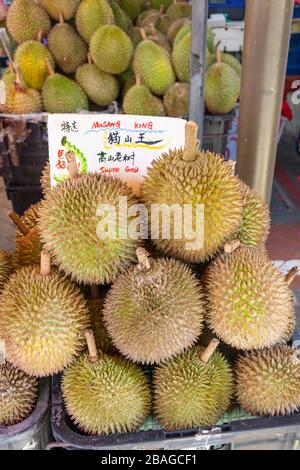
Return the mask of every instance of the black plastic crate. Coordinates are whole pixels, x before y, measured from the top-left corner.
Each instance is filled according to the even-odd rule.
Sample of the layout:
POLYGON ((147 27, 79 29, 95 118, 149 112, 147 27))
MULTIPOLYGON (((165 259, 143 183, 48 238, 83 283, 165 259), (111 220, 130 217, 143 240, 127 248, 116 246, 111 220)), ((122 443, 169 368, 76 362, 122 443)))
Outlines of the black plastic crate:
POLYGON ((18 215, 22 215, 31 205, 36 203, 40 201, 43 197, 42 192, 40 186, 28 186, 12 187, 6 186, 6 191, 8 199, 11 201, 13 209, 18 215))
POLYGON ((205 150, 216 153, 216 154, 220 154, 225 156, 226 152, 228 135, 231 129, 233 121, 236 116, 236 110, 234 109, 231 113, 224 115, 205 115, 204 120, 203 140, 201 146, 205 150))
POLYGON ((226 152, 228 136, 228 134, 223 134, 219 135, 204 135, 201 147, 202 149, 207 150, 211 152, 225 156, 226 152))

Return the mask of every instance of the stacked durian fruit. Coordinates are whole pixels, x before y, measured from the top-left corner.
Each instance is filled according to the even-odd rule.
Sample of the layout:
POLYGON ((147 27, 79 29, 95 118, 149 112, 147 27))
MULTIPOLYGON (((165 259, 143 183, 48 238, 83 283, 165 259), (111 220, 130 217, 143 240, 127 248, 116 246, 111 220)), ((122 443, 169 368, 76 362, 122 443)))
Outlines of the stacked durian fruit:
MULTIPOLYGON (((104 0, 14 0, 8 12, 7 28, 16 45, 13 61, 3 76, 6 89, 6 101, 0 112, 16 114, 38 113, 44 111, 51 113, 70 113, 85 110, 104 109, 114 101, 118 101, 126 114, 182 117, 188 116, 189 97, 191 30, 191 5, 185 1, 104 0)), ((225 114, 231 111, 239 98, 241 65, 235 57, 229 54, 217 52, 212 30, 208 29, 207 39, 205 101, 208 112, 212 114, 225 114)))
MULTIPOLYGON (((119 178, 96 174, 78 174, 76 154, 68 152, 69 178, 51 189, 46 174, 43 178, 44 200, 19 217, 14 213, 9 214, 17 227, 15 253, 0 252, 0 338, 5 347, 6 363, 0 366, 0 424, 9 425, 22 420, 35 405, 39 377, 62 373, 62 391, 66 410, 81 432, 94 435, 137 431, 152 412, 163 428, 170 430, 213 426, 230 406, 238 404, 254 416, 269 416, 292 413, 300 408, 300 354, 289 344, 296 324, 290 285, 296 270, 284 277, 270 261, 265 246, 270 222, 268 209, 262 198, 234 175, 233 166, 220 156, 199 150, 196 124, 189 122, 186 127, 185 147, 162 155, 149 169, 138 198, 119 178), (124 213, 113 220, 117 236, 110 236, 100 215, 102 203, 108 206, 118 207, 120 197, 126 197, 129 213, 135 214, 135 204, 143 203, 148 210, 153 246, 146 252, 144 241, 123 234, 124 213), (150 211, 159 204, 192 208, 184 225, 193 227, 178 236, 178 221, 171 214, 169 238, 164 234, 150 211), (199 204, 204 208, 204 224, 197 219, 199 204)), ((142 217, 140 233, 146 228, 142 217)))

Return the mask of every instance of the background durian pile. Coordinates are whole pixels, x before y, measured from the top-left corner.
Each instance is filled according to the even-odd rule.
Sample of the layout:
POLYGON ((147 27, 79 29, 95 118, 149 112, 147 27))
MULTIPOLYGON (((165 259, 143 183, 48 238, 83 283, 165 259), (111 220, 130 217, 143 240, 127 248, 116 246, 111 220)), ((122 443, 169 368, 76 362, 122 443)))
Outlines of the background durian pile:
MULTIPOLYGON (((290 284, 295 273, 293 269, 285 278, 268 258, 265 247, 270 221, 268 208, 259 195, 233 175, 233 164, 225 162, 221 156, 199 150, 196 124, 187 123, 185 148, 165 153, 148 168, 139 199, 120 179, 98 174, 78 174, 75 155, 68 153, 70 178, 51 189, 45 173, 43 179, 44 199, 19 218, 14 212, 9 214, 17 227, 15 253, 0 252, 0 338, 5 346, 6 363, 0 366, 0 425, 11 425, 25 418, 35 406, 39 378, 62 372, 62 391, 67 411, 80 432, 93 435, 137 431, 151 413, 157 418, 162 427, 169 430, 213 426, 227 409, 238 404, 255 416, 269 416, 292 413, 300 408, 300 354, 288 344, 295 327, 295 314, 290 284), (191 236, 173 237, 178 226, 171 216, 171 239, 164 239, 158 228, 152 227, 153 244, 130 238, 99 237, 96 230, 100 219, 96 216, 99 203, 118 205, 120 196, 127 197, 129 210, 136 203, 146 204, 150 215, 153 204, 193 204, 193 222, 197 204, 204 204, 204 244, 190 246, 191 236)), ((117 218, 117 233, 121 219, 117 218)))
MULTIPOLYGON (((2 112, 17 114, 37 113, 43 111, 51 113, 71 113, 86 110, 104 109, 114 101, 118 101, 125 114, 183 117, 188 116, 189 96, 191 29, 191 5, 186 1, 158 0, 14 0, 8 12, 7 30, 17 45, 12 62, 3 77, 6 88, 6 103, 0 107, 2 112)), ((205 100, 207 111, 212 114, 227 114, 233 109, 239 97, 241 65, 233 55, 217 52, 212 30, 208 28, 207 41, 205 100)))

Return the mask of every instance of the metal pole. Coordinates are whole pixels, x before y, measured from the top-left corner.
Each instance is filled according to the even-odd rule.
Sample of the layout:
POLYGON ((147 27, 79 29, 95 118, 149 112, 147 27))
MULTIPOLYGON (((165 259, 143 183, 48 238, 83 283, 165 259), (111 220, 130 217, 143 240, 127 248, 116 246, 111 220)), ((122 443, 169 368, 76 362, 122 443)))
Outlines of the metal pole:
POLYGON ((204 86, 206 65, 206 42, 207 30, 208 8, 208 0, 192 0, 192 28, 191 45, 190 68, 190 108, 189 119, 197 123, 199 129, 198 134, 200 142, 202 141, 204 120, 204 86))
POLYGON ((243 63, 238 142, 237 172, 240 177, 263 196, 269 205, 271 198, 278 139, 278 134, 286 70, 292 19, 294 0, 246 0, 245 35, 244 40, 243 63))

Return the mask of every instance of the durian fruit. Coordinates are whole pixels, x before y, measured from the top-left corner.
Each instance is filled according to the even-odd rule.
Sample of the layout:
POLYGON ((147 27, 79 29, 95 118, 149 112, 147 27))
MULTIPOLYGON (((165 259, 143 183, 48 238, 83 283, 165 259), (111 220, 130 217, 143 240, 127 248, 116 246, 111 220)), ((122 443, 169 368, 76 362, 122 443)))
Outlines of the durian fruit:
POLYGON ((243 196, 243 213, 241 225, 239 229, 233 238, 238 239, 242 244, 255 247, 263 245, 266 241, 270 227, 270 212, 267 205, 263 199, 259 194, 241 181, 241 189, 243 196))
POLYGON ((114 21, 115 25, 117 26, 127 33, 129 33, 130 28, 134 27, 133 26, 132 22, 128 15, 125 11, 120 8, 119 4, 115 1, 111 1, 110 4, 113 13, 114 21))
POLYGON ((8 215, 15 224, 17 228, 15 240, 15 250, 13 254, 13 262, 16 267, 38 264, 40 263, 40 259, 42 248, 37 227, 37 219, 34 221, 35 214, 38 217, 37 211, 39 210, 40 204, 36 204, 37 207, 31 207, 23 217, 19 217, 14 211, 10 211, 8 215))
POLYGON ((224 161, 221 156, 198 150, 197 133, 198 129, 196 123, 190 122, 186 126, 186 140, 184 149, 172 150, 153 162, 147 173, 142 188, 142 197, 150 214, 154 204, 166 204, 170 207, 177 203, 184 213, 184 206, 188 205, 191 215, 184 216, 184 226, 190 225, 189 234, 185 231, 178 234, 177 217, 174 211, 170 211, 170 237, 164 237, 163 228, 152 224, 151 230, 153 234, 152 238, 155 245, 164 253, 192 263, 199 263, 204 262, 214 256, 223 246, 224 242, 234 234, 240 226, 242 214, 242 198, 239 181, 232 173, 231 165, 224 161), (204 212, 204 225, 201 216, 201 208, 204 212))
POLYGON ((107 106, 115 100, 117 99, 119 92, 119 84, 118 79, 114 76, 98 69, 96 65, 93 64, 91 60, 89 60, 89 63, 87 63, 78 68, 76 72, 76 80, 87 94, 90 100, 99 106, 107 106))
POLYGON ((48 38, 48 46, 59 68, 66 74, 71 74, 75 72, 79 66, 81 66, 85 62, 88 49, 87 46, 83 40, 77 33, 73 27, 64 22, 62 15, 60 21, 53 27, 49 33, 48 38))
POLYGON ((168 88, 164 96, 164 105, 167 111, 167 115, 171 117, 179 117, 184 118, 188 116, 189 110, 189 101, 190 87, 189 83, 182 83, 176 82, 175 84, 168 88))
POLYGON ((192 348, 175 358, 157 367, 154 372, 154 411, 159 421, 164 428, 170 430, 182 430, 188 428, 197 428, 203 426, 213 426, 229 406, 233 390, 233 382, 232 373, 229 365, 221 353, 214 351, 219 341, 213 340, 206 349, 199 347, 192 348))
POLYGON ((185 17, 190 18, 192 13, 192 9, 190 4, 188 2, 184 1, 180 1, 178 2, 173 2, 169 7, 166 12, 172 21, 176 21, 178 19, 182 17, 185 17))
POLYGON ((171 47, 169 42, 166 36, 157 29, 154 26, 152 22, 149 26, 144 29, 147 37, 157 44, 165 49, 169 54, 171 51, 171 47))
POLYGON ((286 335, 290 330, 290 325, 294 325, 295 317, 292 294, 282 274, 269 260, 264 252, 255 248, 241 246, 231 253, 227 250, 212 262, 207 269, 205 280, 208 303, 208 325, 221 340, 234 347, 245 350, 266 348, 287 339, 286 335))
POLYGON ((55 73, 50 70, 50 74, 43 86, 42 95, 45 111, 49 113, 76 113, 82 110, 88 110, 88 100, 87 96, 81 87, 74 81, 69 78, 62 75, 63 74, 55 73))
POLYGON ((64 371, 62 383, 62 392, 67 410, 72 419, 80 429, 89 434, 96 435, 136 431, 143 423, 150 411, 151 405, 151 394, 146 375, 137 366, 118 356, 110 356, 97 350, 93 336, 90 331, 86 332, 89 348, 89 354, 84 354, 64 371))
POLYGON ((7 27, 10 34, 17 43, 21 43, 29 40, 33 40, 37 39, 39 35, 47 35, 51 27, 51 22, 49 17, 44 9, 38 5, 32 0, 14 0, 8 11, 6 22, 7 27))
POLYGON ((50 162, 48 159, 43 170, 40 181, 41 186, 43 195, 45 197, 49 190, 50 192, 51 188, 51 173, 50 162))
POLYGON ((191 33, 188 33, 174 46, 172 54, 172 60, 175 71, 178 79, 182 82, 189 82, 190 78, 190 57, 191 37, 191 33))
POLYGON ((77 11, 76 16, 76 26, 77 30, 82 38, 89 44, 91 39, 93 35, 101 25, 107 24, 111 22, 113 18, 113 12, 109 4, 106 0, 82 0, 77 11))
POLYGON ((130 64, 133 53, 133 45, 128 35, 120 28, 114 25, 106 25, 99 28, 93 35, 90 44, 90 53, 93 61, 102 71, 112 74, 119 74, 127 70, 130 64))
POLYGON ((5 362, 4 364, 0 364, 0 426, 12 426, 22 421, 29 416, 33 410, 37 400, 38 388, 38 380, 34 377, 29 376, 24 372, 14 367, 11 363, 5 362))
POLYGON ((204 311, 204 300, 202 290, 194 275, 188 267, 173 259, 152 259, 144 249, 138 248, 137 255, 139 263, 120 276, 113 285, 106 298, 104 310, 104 323, 114 345, 125 357, 136 362, 152 364, 161 362, 175 356, 194 344, 202 330, 204 311))
POLYGON ((161 47, 150 40, 144 39, 137 47, 135 51, 133 63, 135 74, 141 78, 143 84, 149 88, 151 92, 159 96, 163 96, 166 91, 175 81, 175 76, 168 53, 161 47))
POLYGON ((94 334, 97 349, 102 351, 104 353, 116 353, 116 350, 113 345, 109 337, 104 325, 103 316, 103 309, 104 305, 105 297, 101 295, 99 291, 98 286, 91 286, 91 296, 88 300, 88 306, 91 317, 91 323, 94 334))
POLYGON ((168 31, 167 36, 167 37, 171 44, 173 44, 176 37, 178 33, 182 28, 185 25, 190 25, 190 20, 184 17, 182 18, 180 18, 172 23, 168 31))
POLYGON ((258 416, 269 416, 290 414, 300 409, 300 362, 299 351, 285 345, 278 345, 273 348, 260 351, 252 351, 247 353, 239 359, 235 369, 236 377, 236 395, 239 402, 244 409, 253 415, 258 416))
POLYGON ((62 14, 65 20, 68 21, 76 16, 75 14, 80 3, 80 0, 39 0, 40 5, 44 8, 51 17, 59 22, 60 14, 62 14))
POLYGON ((241 79, 233 68, 226 64, 221 62, 221 56, 219 52, 217 62, 214 64, 206 71, 205 86, 205 104, 207 109, 210 113, 215 115, 226 114, 232 111, 238 100, 240 95, 241 79))
POLYGON ((151 9, 145 11, 140 14, 135 25, 141 28, 147 27, 148 26, 149 26, 152 22, 156 28, 158 24, 160 19, 161 15, 159 11, 155 9, 151 9))
POLYGON ((12 258, 11 254, 7 251, 3 250, 0 250, 0 294, 5 284, 8 280, 13 270, 12 262, 12 258))
POLYGON ((222 63, 225 63, 233 68, 240 77, 242 72, 242 67, 240 62, 231 54, 225 53, 221 53, 221 59, 222 63))
POLYGON ((54 67, 54 61, 50 52, 40 41, 29 40, 19 45, 15 54, 15 64, 19 71, 26 86, 33 89, 41 90, 45 80, 49 74, 46 61, 48 60, 52 67, 54 67))
POLYGON ((123 110, 125 114, 138 115, 160 116, 164 116, 166 115, 164 106, 162 100, 152 94, 148 88, 144 85, 137 83, 129 88, 124 97, 123 102, 123 110))
POLYGON ((177 33, 174 40, 174 46, 183 39, 184 36, 186 36, 186 34, 191 33, 192 29, 192 26, 190 21, 186 21, 185 23, 180 29, 177 33))
POLYGON ((141 6, 139 0, 119 0, 120 6, 122 10, 126 12, 132 21, 135 22, 141 12, 141 6))
POLYGON ((50 255, 43 252, 41 258, 41 269, 37 266, 26 266, 16 271, 10 278, 4 287, 1 299, 0 324, 0 338, 4 341, 7 360, 30 375, 39 376, 47 376, 58 372, 71 363, 84 347, 84 330, 90 326, 90 317, 86 303, 78 287, 65 277, 55 271, 51 272, 50 263, 50 255))
POLYGON ((156 25, 156 27, 159 31, 165 35, 167 35, 169 29, 172 23, 172 21, 168 16, 167 14, 163 14, 161 15, 160 15, 159 19, 156 25))
POLYGON ((99 211, 102 205, 109 205, 118 212, 119 197, 127 197, 128 208, 137 203, 131 191, 127 185, 117 178, 104 175, 90 173, 71 178, 59 184, 48 193, 42 205, 39 224, 42 240, 50 245, 54 259, 64 271, 78 281, 87 284, 103 284, 112 282, 122 269, 126 268, 135 258, 135 250, 139 242, 130 238, 121 238, 117 236, 123 228, 123 223, 116 214, 116 233, 109 237, 105 229, 106 225, 104 212, 108 209, 103 209, 103 214, 99 211))
POLYGON ((6 101, 5 106, 7 110, 10 114, 26 114, 37 113, 42 112, 42 101, 40 93, 36 90, 24 87, 18 81, 9 87, 6 97, 6 101))
MULTIPOLYGON (((131 87, 132 88, 135 84, 136 86, 136 79, 134 73, 132 74, 134 75, 128 75, 128 76, 125 81, 123 87, 122 85, 122 90, 121 94, 123 105, 123 111, 124 109, 124 98, 131 87)), ((128 114, 132 114, 131 112, 128 114)), ((163 110, 162 112, 164 112, 163 110)), ((135 108, 135 105, 134 106, 135 108)))
POLYGON ((207 30, 207 47, 210 53, 213 54, 215 53, 215 46, 214 44, 215 40, 215 36, 213 31, 212 28, 208 27, 207 30))

